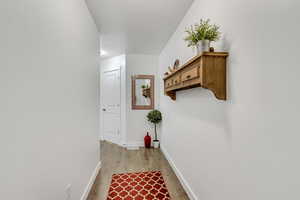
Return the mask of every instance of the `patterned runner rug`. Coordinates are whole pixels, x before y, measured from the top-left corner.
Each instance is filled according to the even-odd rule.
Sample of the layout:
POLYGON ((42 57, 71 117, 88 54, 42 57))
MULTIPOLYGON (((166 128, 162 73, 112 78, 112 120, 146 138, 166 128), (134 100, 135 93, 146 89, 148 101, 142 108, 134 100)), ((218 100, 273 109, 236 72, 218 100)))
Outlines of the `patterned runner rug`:
POLYGON ((148 171, 150 172, 131 173, 115 174, 112 176, 112 180, 108 194, 107 200, 169 200, 171 199, 167 188, 165 184, 164 180, 160 171, 148 171))

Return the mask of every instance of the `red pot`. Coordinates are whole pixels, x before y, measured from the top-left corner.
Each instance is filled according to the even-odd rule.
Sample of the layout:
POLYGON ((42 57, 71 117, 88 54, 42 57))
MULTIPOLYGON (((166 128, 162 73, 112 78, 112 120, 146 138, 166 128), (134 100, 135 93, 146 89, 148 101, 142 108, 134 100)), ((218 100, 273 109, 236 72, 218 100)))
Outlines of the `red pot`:
POLYGON ((150 148, 151 146, 151 135, 150 137, 148 131, 147 134, 144 138, 145 148, 150 148))

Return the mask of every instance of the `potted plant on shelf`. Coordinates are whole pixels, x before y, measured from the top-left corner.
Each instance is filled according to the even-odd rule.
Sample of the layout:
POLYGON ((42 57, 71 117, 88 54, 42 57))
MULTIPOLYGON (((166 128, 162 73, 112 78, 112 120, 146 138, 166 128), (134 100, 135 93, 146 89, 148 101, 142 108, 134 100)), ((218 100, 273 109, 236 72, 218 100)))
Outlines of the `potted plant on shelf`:
POLYGON ((155 139, 153 141, 154 148, 158 148, 159 146, 159 141, 157 135, 157 124, 159 124, 160 123, 162 119, 162 115, 160 111, 158 110, 153 110, 149 112, 147 116, 148 121, 154 124, 155 132, 155 139))
POLYGON ((220 38, 221 32, 218 31, 220 27, 214 24, 210 24, 210 19, 205 20, 201 19, 199 24, 197 23, 193 26, 186 30, 187 36, 183 39, 188 43, 188 47, 196 47, 197 50, 197 54, 200 54, 205 51, 209 51, 211 41, 216 41, 220 38))

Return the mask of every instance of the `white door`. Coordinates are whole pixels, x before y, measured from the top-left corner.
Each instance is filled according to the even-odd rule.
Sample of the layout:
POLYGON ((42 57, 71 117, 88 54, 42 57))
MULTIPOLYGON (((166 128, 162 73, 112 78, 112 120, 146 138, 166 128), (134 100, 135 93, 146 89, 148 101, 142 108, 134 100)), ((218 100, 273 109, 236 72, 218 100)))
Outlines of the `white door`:
POLYGON ((120 142, 121 137, 120 130, 121 119, 120 100, 121 102, 120 95, 121 90, 120 83, 120 69, 116 69, 118 70, 108 71, 104 71, 102 75, 102 129, 103 139, 114 143, 119 144, 120 142))

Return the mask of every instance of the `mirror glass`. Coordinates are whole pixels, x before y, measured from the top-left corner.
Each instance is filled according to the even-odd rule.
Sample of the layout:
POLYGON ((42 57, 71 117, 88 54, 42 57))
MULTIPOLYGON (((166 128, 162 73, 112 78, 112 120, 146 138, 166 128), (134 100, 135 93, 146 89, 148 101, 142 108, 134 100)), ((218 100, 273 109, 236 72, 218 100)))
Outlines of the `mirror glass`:
POLYGON ((147 106, 151 105, 151 80, 149 79, 136 79, 136 85, 135 89, 136 93, 136 105, 143 105, 147 106))
POLYGON ((154 76, 152 75, 137 75, 132 77, 132 109, 153 109, 154 101, 154 76))

